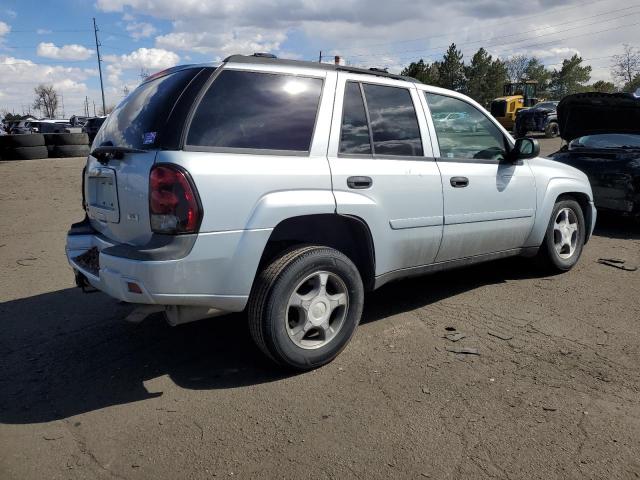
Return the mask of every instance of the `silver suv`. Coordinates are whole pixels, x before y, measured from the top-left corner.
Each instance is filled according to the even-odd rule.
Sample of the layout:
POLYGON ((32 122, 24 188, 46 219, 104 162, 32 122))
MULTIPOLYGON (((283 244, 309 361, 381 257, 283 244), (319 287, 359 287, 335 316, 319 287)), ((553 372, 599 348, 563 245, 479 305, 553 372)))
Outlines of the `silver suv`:
POLYGON ((516 255, 536 256, 558 271, 574 267, 597 219, 587 176, 571 167, 540 157, 535 139, 513 139, 480 105, 464 95, 379 71, 254 56, 230 56, 219 66, 191 65, 166 70, 145 81, 114 110, 97 134, 82 177, 86 219, 69 230, 66 252, 79 286, 98 289, 116 298, 142 307, 134 316, 162 309, 172 325, 231 312, 247 311, 251 334, 262 351, 279 364, 298 369, 310 369, 331 361, 347 345, 360 320, 365 292, 398 279, 516 255), (443 128, 432 119, 455 113, 476 128, 443 128))

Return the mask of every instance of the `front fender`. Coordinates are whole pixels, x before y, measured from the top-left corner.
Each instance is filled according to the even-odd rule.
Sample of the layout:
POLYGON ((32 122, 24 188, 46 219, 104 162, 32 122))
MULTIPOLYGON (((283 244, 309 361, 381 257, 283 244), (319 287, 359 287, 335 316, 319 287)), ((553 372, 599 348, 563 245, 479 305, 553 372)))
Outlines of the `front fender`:
POLYGON ((540 188, 537 199, 537 209, 536 216, 532 230, 525 244, 526 247, 540 246, 544 238, 551 216, 554 207, 557 200, 561 195, 575 193, 585 195, 589 200, 589 204, 592 211, 584 212, 588 225, 586 226, 587 236, 590 236, 595 223, 595 210, 593 206, 593 197, 591 188, 587 179, 574 178, 570 177, 553 177, 548 180, 545 188, 540 188))

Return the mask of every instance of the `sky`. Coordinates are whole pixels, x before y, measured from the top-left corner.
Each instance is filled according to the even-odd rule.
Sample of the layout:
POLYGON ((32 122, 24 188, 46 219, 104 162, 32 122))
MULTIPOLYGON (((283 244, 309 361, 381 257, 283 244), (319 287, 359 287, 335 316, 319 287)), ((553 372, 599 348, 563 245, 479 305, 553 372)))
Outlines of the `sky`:
POLYGON ((333 62, 333 55, 340 54, 349 65, 386 68, 396 73, 413 60, 433 61, 440 58, 450 43, 455 42, 468 60, 481 45, 494 56, 504 58, 519 54, 536 55, 551 69, 560 67, 562 60, 578 52, 593 69, 592 80, 611 80, 610 69, 613 55, 621 53, 624 43, 640 48, 640 0, 532 0, 517 2, 508 0, 94 0, 0 0, 0 109, 25 114, 33 101, 33 88, 41 83, 52 84, 61 95, 64 105, 64 115, 83 114, 86 98, 92 115, 94 102, 98 111, 102 105, 92 18, 96 19, 102 59, 102 71, 107 105, 115 105, 139 83, 143 72, 152 73, 179 64, 220 61, 232 53, 271 52, 279 57, 317 61, 322 50, 323 61, 333 62))

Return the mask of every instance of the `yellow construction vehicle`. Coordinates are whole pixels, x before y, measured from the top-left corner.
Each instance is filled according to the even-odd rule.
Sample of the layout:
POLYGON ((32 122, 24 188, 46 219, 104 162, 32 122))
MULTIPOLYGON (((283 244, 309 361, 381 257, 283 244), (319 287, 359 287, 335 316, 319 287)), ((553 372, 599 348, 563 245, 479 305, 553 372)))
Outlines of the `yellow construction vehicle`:
POLYGON ((503 96, 495 99, 491 102, 490 109, 491 114, 497 119, 499 123, 509 130, 512 130, 515 124, 516 112, 521 109, 530 107, 534 105, 538 102, 537 93, 538 81, 522 81, 513 83, 505 83, 503 91, 503 96))

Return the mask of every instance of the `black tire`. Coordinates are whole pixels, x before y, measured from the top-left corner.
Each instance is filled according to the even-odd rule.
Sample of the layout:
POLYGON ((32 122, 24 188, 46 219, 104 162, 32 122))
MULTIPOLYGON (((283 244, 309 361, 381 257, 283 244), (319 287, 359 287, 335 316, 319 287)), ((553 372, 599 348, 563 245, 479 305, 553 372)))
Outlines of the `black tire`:
POLYGON ((48 157, 48 152, 46 147, 43 145, 41 146, 21 147, 5 148, 0 150, 0 157, 4 160, 23 160, 44 159, 48 157))
POLYGON ((364 290, 358 270, 348 257, 334 249, 321 246, 303 246, 286 251, 271 262, 258 274, 249 300, 248 317, 251 336, 259 349, 278 364, 296 370, 309 370, 329 363, 344 349, 353 335, 360 321, 364 299, 364 290), (319 271, 326 271, 339 278, 343 283, 348 300, 342 326, 327 343, 314 349, 306 349, 295 344, 287 332, 288 305, 289 299, 301 281, 319 271))
POLYGON ((15 135, 6 135, 0 136, 0 148, 30 147, 39 146, 44 146, 45 142, 44 138, 42 134, 19 134, 15 135))
POLYGON ((51 151, 51 157, 54 158, 77 157, 86 157, 90 154, 90 149, 88 145, 54 145, 51 151))
POLYGON ((584 244, 586 229, 584 217, 581 207, 575 200, 567 198, 563 199, 561 198, 555 204, 547 229, 543 242, 538 253, 538 257, 542 266, 550 270, 562 272, 567 271, 574 267, 580 258, 584 244), (574 214, 577 225, 575 249, 570 257, 564 258, 559 253, 556 248, 556 238, 557 234, 554 229, 560 210, 568 209, 574 214))
POLYGON ((548 138, 554 138, 558 136, 559 134, 559 124, 556 122, 550 122, 545 128, 545 137, 548 138))
POLYGON ((516 138, 521 138, 525 137, 528 132, 529 131, 525 128, 515 128, 516 138))
POLYGON ((89 139, 87 133, 59 133, 55 134, 48 134, 48 139, 47 137, 48 144, 63 146, 72 145, 89 145, 89 139))

